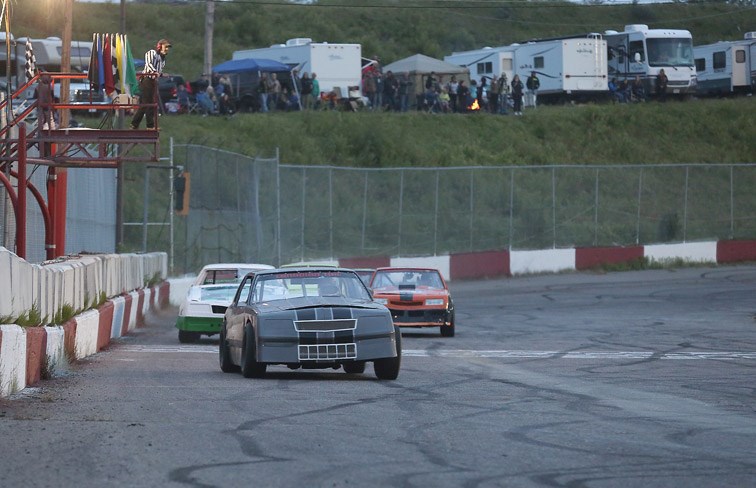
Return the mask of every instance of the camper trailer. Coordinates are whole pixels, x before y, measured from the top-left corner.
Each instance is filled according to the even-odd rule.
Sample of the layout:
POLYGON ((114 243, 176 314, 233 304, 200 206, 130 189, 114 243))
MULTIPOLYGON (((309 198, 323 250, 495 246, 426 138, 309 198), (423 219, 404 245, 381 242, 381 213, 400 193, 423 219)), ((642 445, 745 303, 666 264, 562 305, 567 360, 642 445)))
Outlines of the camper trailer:
POLYGON ((309 38, 297 38, 288 40, 285 44, 279 44, 264 48, 235 51, 232 56, 232 60, 251 59, 270 59, 287 65, 293 69, 297 69, 300 76, 305 72, 317 74, 321 92, 328 92, 338 89, 341 97, 347 97, 350 87, 358 86, 361 91, 361 76, 362 60, 360 44, 345 44, 315 43, 309 38))
MULTIPOLYGON (((50 72, 60 72, 62 60, 62 42, 60 38, 52 37, 41 39, 36 39, 24 37, 14 39, 11 34, 11 88, 15 90, 26 83, 25 72, 25 56, 27 40, 31 42, 38 70, 50 72)), ((93 46, 93 42, 77 41, 72 41, 71 45, 70 60, 71 72, 84 72, 88 68, 93 46)), ((103 93, 91 92, 89 83, 85 81, 71 80, 69 101, 76 103, 103 102, 105 98, 103 93)), ((3 45, 0 60, 5 63, 7 56, 5 42, 6 40, 4 34, 0 39, 3 45)), ((34 86, 25 94, 25 98, 34 98, 34 86)), ((59 97, 60 84, 55 84, 55 96, 59 97)))
POLYGON ((743 40, 731 41, 721 41, 716 43, 694 47, 694 57, 698 83, 697 88, 698 94, 706 96, 716 95, 720 96, 735 93, 753 93, 756 83, 756 32, 747 32, 743 40))
POLYGON ((575 99, 603 94, 608 91, 608 84, 606 54, 606 43, 597 33, 584 36, 544 40, 537 40, 493 48, 487 48, 464 52, 456 52, 449 56, 445 56, 444 61, 469 68, 471 78, 478 79, 506 74, 510 82, 516 73, 524 81, 534 70, 540 79, 539 96, 547 100, 575 99))
POLYGON ((686 30, 662 29, 649 29, 646 24, 625 25, 624 31, 620 32, 610 30, 605 32, 608 48, 608 64, 609 78, 632 81, 637 75, 643 80, 647 94, 656 94, 655 79, 663 68, 668 78, 667 95, 685 96, 695 92, 697 80, 693 57, 692 34, 686 30))

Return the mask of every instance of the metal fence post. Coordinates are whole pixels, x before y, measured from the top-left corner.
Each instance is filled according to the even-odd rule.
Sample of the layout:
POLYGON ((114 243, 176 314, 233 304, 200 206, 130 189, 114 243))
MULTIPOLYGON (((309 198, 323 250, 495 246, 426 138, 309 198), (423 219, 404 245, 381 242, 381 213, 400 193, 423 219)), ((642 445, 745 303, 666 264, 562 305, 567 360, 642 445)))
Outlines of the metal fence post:
POLYGON ((367 206, 368 179, 368 172, 364 172, 364 177, 363 205, 362 227, 361 244, 361 249, 364 253, 365 245, 366 224, 367 206))
POLYGON ((689 175, 689 166, 686 165, 685 170, 685 176, 684 199, 684 208, 683 231, 683 242, 686 242, 687 232, 687 219, 688 197, 689 175))
POLYGON ((144 185, 143 208, 142 236, 142 252, 147 252, 147 240, 148 218, 149 196, 149 169, 145 164, 144 173, 144 185))
POLYGON ((439 190, 440 169, 437 169, 436 172, 435 190, 434 217, 434 224, 433 247, 433 256, 437 255, 437 240, 438 218, 439 190))
POLYGON ((334 256, 333 249, 333 199, 332 182, 332 178, 333 168, 329 168, 328 173, 329 199, 329 244, 330 254, 329 256, 332 260, 334 256))
POLYGON ((280 185, 280 161, 278 155, 278 148, 276 148, 276 189, 276 236, 277 258, 277 266, 281 266, 282 262, 281 242, 282 238, 281 225, 281 208, 280 185))
POLYGON ((400 186, 399 205, 399 209, 398 236, 397 251, 397 255, 401 256, 401 247, 402 225, 403 197, 404 175, 403 168, 400 172, 400 186))
POLYGON ((639 175, 637 206, 636 236, 636 245, 640 244, 639 234, 640 234, 641 209, 642 182, 643 178, 643 168, 640 168, 639 175))
POLYGON ((169 162, 171 169, 169 172, 169 210, 170 246, 169 267, 171 276, 174 272, 174 257, 175 253, 174 222, 175 205, 174 200, 175 197, 173 185, 174 181, 174 141, 173 137, 170 137, 169 142, 169 162))
POLYGON ((301 248, 300 257, 300 262, 305 260, 304 254, 305 246, 305 214, 306 206, 305 208, 306 188, 306 169, 304 166, 302 169, 302 183, 301 206, 301 231, 300 250, 301 248))
POLYGON ((513 217, 514 195, 514 167, 510 171, 510 197, 509 220, 509 250, 512 251, 513 239, 513 217))
POLYGON ((469 250, 472 251, 473 249, 473 242, 474 220, 474 172, 475 170, 471 168, 470 171, 470 203, 469 207, 470 217, 469 242, 469 250))
POLYGON ((598 219, 599 197, 599 170, 597 167, 596 171, 595 182, 595 199, 594 208, 595 206, 594 213, 594 238, 593 245, 596 246, 598 245, 598 240, 597 236, 598 232, 598 219))
POLYGON ((730 235, 730 239, 734 239, 734 173, 734 167, 732 164, 730 167, 730 235))
POLYGON ((553 248, 556 248, 556 242, 557 238, 556 233, 556 180, 555 173, 556 169, 552 167, 552 219, 553 241, 553 248))

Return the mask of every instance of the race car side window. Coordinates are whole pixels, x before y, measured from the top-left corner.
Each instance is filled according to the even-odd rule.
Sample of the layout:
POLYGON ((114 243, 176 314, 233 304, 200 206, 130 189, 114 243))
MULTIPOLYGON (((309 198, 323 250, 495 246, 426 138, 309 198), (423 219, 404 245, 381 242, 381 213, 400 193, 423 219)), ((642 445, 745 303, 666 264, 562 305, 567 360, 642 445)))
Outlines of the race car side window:
POLYGON ((237 290, 237 292, 232 305, 237 306, 240 304, 247 303, 249 295, 251 288, 251 284, 254 276, 247 276, 242 282, 237 290))

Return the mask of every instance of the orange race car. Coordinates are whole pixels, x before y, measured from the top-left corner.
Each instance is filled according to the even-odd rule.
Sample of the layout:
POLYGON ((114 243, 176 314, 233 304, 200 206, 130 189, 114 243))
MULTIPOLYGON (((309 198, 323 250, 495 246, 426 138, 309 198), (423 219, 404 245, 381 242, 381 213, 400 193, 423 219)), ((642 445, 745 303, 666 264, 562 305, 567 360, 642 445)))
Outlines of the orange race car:
POLYGON ((451 337, 455 335, 455 318, 453 302, 447 286, 440 273, 437 269, 424 268, 378 268, 373 275, 370 285, 373 293, 373 300, 384 305, 390 310, 395 325, 402 327, 439 327, 442 336, 451 337))

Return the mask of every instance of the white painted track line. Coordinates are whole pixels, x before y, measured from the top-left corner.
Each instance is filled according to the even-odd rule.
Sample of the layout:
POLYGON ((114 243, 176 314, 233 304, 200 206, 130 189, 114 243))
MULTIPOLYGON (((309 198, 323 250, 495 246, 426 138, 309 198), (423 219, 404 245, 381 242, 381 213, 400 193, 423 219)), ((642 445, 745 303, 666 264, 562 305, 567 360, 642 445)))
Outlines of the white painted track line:
MULTIPOLYGON (((756 351, 686 351, 661 353, 649 351, 541 351, 519 350, 482 350, 436 349, 430 350, 416 349, 404 349, 403 357, 481 358, 549 359, 588 360, 637 360, 651 359, 674 360, 756 360, 756 351)), ((127 345, 116 349, 121 352, 156 353, 190 353, 217 354, 217 346, 211 345, 144 346, 127 345)))

